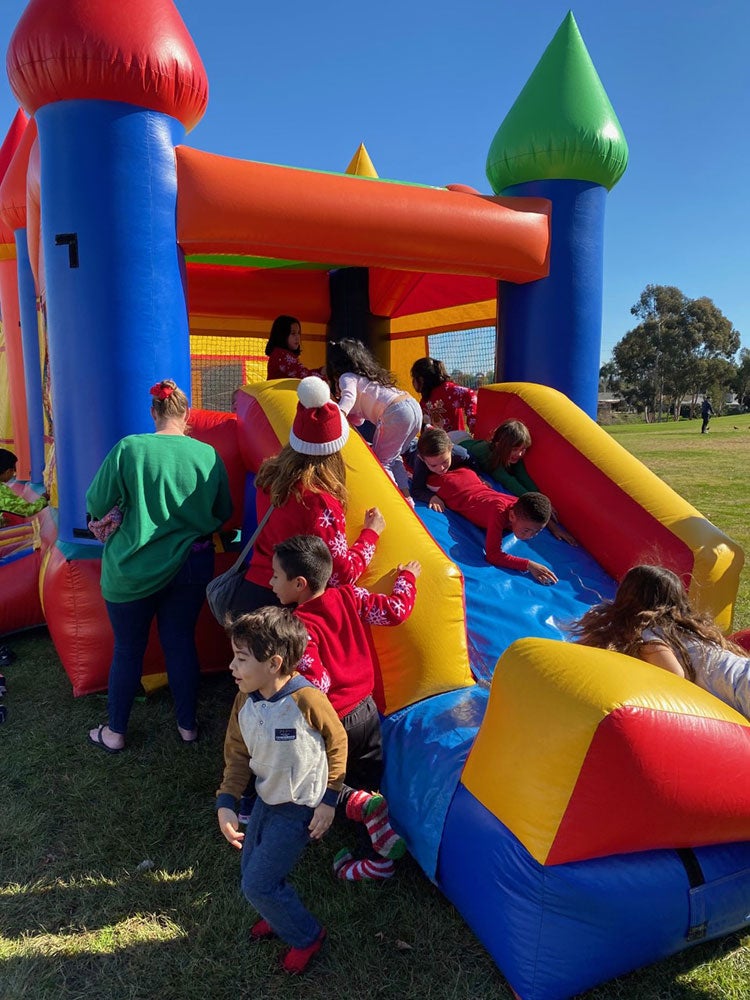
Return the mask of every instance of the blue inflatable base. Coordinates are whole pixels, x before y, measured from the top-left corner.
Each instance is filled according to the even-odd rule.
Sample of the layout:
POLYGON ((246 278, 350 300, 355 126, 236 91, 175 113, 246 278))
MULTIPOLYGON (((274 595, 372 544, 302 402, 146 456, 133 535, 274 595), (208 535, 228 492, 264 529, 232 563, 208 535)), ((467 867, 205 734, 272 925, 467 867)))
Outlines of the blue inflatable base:
POLYGON ((750 922, 750 842, 697 848, 694 852, 705 882, 692 886, 677 851, 663 850, 629 854, 553 866, 541 866, 500 821, 486 809, 460 784, 447 815, 439 858, 438 885, 461 912, 522 1000, 562 1000, 624 973, 662 959, 692 944, 736 931, 750 922))

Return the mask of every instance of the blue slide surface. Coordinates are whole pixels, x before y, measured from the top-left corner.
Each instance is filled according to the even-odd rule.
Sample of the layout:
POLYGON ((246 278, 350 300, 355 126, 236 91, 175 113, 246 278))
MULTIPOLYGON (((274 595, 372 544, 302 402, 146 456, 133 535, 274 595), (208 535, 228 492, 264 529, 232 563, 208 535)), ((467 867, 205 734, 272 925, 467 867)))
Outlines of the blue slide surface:
MULTIPOLYGON (((384 790, 400 831, 406 836, 410 851, 427 874, 434 880, 445 819, 463 768, 486 709, 490 683, 498 658, 514 640, 529 636, 564 640, 564 626, 579 617, 592 605, 615 595, 615 584, 586 551, 553 538, 547 529, 527 543, 507 535, 502 544, 505 551, 549 565, 559 579, 553 586, 540 585, 530 575, 491 566, 484 559, 484 532, 454 512, 438 513, 419 503, 416 512, 423 524, 464 575, 467 629, 471 666, 478 686, 446 693, 411 705, 388 716, 382 723, 385 757, 384 790)), ((436 628, 440 625, 436 608, 436 628)))

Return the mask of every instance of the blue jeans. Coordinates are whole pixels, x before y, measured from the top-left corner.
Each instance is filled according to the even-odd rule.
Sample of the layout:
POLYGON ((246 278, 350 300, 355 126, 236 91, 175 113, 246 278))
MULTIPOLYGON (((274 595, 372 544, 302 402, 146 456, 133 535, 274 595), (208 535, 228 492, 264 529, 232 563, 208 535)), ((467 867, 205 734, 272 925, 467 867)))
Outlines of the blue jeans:
POLYGON ((109 675, 108 695, 109 727, 113 732, 125 735, 134 699, 139 689, 144 657, 152 620, 156 617, 160 642, 166 662, 168 680, 174 702, 178 726, 190 730, 196 727, 196 707, 199 665, 194 636, 195 627, 205 596, 206 585, 213 576, 214 554, 212 545, 192 552, 170 582, 160 590, 144 598, 128 602, 105 602, 115 638, 114 653, 109 675))
POLYGON ((241 886, 246 898, 283 941, 295 948, 306 948, 316 940, 322 929, 320 924, 305 907, 297 893, 286 879, 310 840, 308 826, 314 813, 311 808, 290 803, 270 806, 257 796, 245 833, 241 862, 241 886))

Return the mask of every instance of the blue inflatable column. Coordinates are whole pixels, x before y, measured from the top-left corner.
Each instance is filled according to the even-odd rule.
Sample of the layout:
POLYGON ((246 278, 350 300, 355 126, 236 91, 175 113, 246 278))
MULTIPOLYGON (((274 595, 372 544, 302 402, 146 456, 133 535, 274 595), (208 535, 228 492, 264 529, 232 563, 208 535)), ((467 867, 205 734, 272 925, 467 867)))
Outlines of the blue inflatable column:
POLYGON ((126 434, 151 431, 148 388, 160 378, 171 377, 188 392, 190 384, 189 334, 181 255, 176 240, 176 176, 174 146, 184 138, 184 127, 171 116, 123 103, 88 100, 69 100, 46 105, 37 112, 41 160, 41 210, 58 487, 60 541, 70 543, 87 538, 85 493, 105 454, 126 434))
POLYGON ((535 382, 558 389, 596 420, 597 410, 602 310, 604 209, 607 191, 603 186, 585 181, 565 180, 544 180, 519 184, 505 190, 504 195, 544 197, 552 201, 552 223, 549 278, 522 285, 500 282, 498 367, 501 380, 535 382))
POLYGON ((597 408, 602 309, 604 199, 627 168, 628 150, 622 130, 572 15, 569 11, 497 132, 488 151, 487 174, 496 195, 542 197, 552 202, 549 277, 520 287, 501 282, 498 318, 498 368, 502 380, 537 382, 560 390, 595 420, 597 408))
POLYGON ((44 427, 42 389, 42 380, 35 284, 29 258, 26 228, 21 228, 14 231, 16 248, 19 303, 24 369, 31 465, 31 481, 35 484, 42 484, 45 461, 44 446, 44 427))

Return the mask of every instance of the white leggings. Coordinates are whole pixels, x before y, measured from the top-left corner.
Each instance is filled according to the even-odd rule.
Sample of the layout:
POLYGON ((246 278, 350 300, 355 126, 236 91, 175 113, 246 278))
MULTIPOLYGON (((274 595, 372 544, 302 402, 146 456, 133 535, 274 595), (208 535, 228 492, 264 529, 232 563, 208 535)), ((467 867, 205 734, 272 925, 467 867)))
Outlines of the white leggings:
POLYGON ((413 438, 418 434, 422 424, 422 411, 418 402, 409 395, 402 399, 398 399, 387 406, 377 424, 372 446, 374 453, 388 474, 402 492, 408 494, 408 479, 401 455, 413 438))

